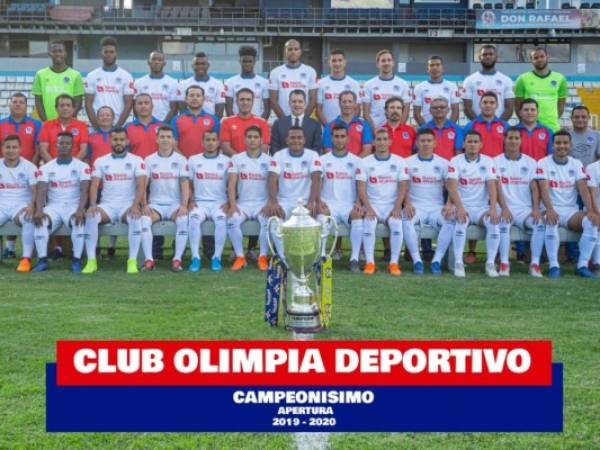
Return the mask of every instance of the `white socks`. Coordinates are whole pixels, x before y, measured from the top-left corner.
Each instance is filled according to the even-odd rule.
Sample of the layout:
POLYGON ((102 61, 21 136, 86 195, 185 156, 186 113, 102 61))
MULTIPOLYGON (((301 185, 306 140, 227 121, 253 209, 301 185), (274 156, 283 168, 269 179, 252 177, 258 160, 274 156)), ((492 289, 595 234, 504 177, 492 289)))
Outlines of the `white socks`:
POLYGON ((215 241, 215 245, 213 257, 221 258, 226 238, 227 231, 226 218, 223 214, 213 218, 214 223, 215 227, 214 237, 215 241))
MULTIPOLYGON (((450 221, 446 220, 442 226, 438 234, 436 251, 435 252, 432 262, 440 263, 445 255, 449 247, 452 242, 455 229, 455 225, 454 221, 450 221)), ((464 247, 464 240, 463 242, 463 249, 464 247)), ((462 256, 462 250, 461 253, 462 256)))
POLYGON ((41 226, 35 227, 34 235, 35 243, 35 247, 39 258, 47 258, 47 251, 49 236, 49 229, 48 231, 49 222, 48 218, 44 218, 41 226))
POLYGON ((591 256, 597 243, 598 234, 598 230, 587 217, 584 217, 582 223, 583 231, 579 243, 579 257, 577 265, 578 268, 587 267, 591 256))
POLYGON ((71 230, 71 238, 73 246, 72 253, 73 251, 73 258, 80 259, 82 255, 85 241, 85 231, 84 224, 76 225, 74 217, 70 219, 71 230))
POLYGON ((98 227, 101 221, 101 217, 99 213, 92 215, 87 215, 85 223, 85 246, 88 259, 96 259, 96 248, 98 241, 98 236, 99 232, 98 227))
POLYGON ((175 250, 173 259, 181 261, 184 252, 187 244, 189 223, 188 222, 188 215, 184 216, 179 216, 175 218, 176 227, 175 250))
POLYGON ((458 264, 463 264, 463 256, 464 248, 466 240, 466 230, 469 224, 468 218, 463 224, 458 221, 457 220, 454 226, 453 247, 455 262, 458 264))
POLYGON ((403 219, 403 229, 405 245, 411 256, 413 263, 422 262, 422 261, 419 249, 418 237, 413 219, 403 219))
POLYGON ((243 241, 243 237, 241 227, 242 224, 245 220, 245 216, 239 213, 234 213, 227 221, 227 230, 229 238, 233 247, 235 255, 239 257, 244 256, 243 241))
POLYGON ((350 260, 359 261, 359 255, 362 242, 364 223, 363 219, 351 219, 350 229, 351 255, 350 260))
POLYGON ((403 232, 402 219, 391 217, 388 219, 388 223, 390 232, 390 263, 398 263, 399 258, 401 250, 403 238, 403 232))
POLYGON ((487 264, 494 264, 496 256, 497 255, 500 242, 500 224, 493 224, 489 217, 484 217, 484 224, 486 228, 486 240, 487 264))
POLYGON ((375 239, 375 235, 377 223, 376 217, 371 219, 365 219, 363 222, 363 245, 367 264, 368 263, 374 263, 375 239))
POLYGON ((545 228, 545 242, 546 250, 549 262, 549 267, 559 267, 558 256, 558 252, 560 244, 560 239, 558 229, 558 224, 554 225, 547 224, 545 228))
POLYGON ((206 216, 197 208, 195 208, 190 212, 189 219, 189 229, 188 227, 189 240, 192 258, 199 258, 199 250, 201 239, 201 225, 204 220, 206 220, 206 216))

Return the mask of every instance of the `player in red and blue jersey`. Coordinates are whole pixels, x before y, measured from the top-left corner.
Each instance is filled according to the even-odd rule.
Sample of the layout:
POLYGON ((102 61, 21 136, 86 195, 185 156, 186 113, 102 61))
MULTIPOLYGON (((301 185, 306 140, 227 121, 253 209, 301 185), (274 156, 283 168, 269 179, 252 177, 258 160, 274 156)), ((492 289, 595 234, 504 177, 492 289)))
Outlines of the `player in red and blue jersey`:
POLYGON ((471 130, 475 130, 479 132, 482 138, 482 145, 480 153, 493 158, 503 153, 504 148, 504 133, 509 127, 508 123, 496 116, 496 112, 498 108, 498 97, 496 93, 489 91, 481 95, 480 104, 481 114, 467 124, 464 129, 465 133, 471 130))

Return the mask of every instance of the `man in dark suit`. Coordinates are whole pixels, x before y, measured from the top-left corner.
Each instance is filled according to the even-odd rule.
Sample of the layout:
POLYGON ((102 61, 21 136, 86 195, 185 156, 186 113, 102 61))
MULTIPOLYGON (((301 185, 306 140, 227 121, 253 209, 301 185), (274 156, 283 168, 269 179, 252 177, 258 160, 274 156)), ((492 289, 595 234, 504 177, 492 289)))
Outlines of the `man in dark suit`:
POLYGON ((298 89, 290 93, 289 101, 292 114, 288 116, 277 119, 272 126, 271 135, 270 153, 273 154, 282 149, 287 147, 286 140, 290 126, 299 126, 303 129, 305 138, 305 147, 316 151, 322 154, 322 133, 321 124, 317 121, 304 115, 306 104, 306 95, 303 91, 298 89))

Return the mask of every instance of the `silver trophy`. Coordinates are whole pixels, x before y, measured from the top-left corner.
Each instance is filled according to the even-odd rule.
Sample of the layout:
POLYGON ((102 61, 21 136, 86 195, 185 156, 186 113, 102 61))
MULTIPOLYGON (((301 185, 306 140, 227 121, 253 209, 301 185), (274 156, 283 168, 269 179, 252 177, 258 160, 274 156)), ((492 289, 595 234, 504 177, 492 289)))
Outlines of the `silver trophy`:
POLYGON ((291 301, 288 301, 286 311, 287 315, 286 328, 297 333, 313 333, 321 330, 320 311, 314 292, 307 284, 314 265, 321 256, 322 239, 328 235, 327 227, 331 226, 334 231, 334 240, 328 255, 330 256, 334 249, 338 234, 337 224, 331 216, 327 216, 324 225, 312 218, 309 211, 304 207, 302 199, 298 199, 298 207, 293 209, 290 219, 284 222, 277 217, 271 217, 267 225, 269 245, 273 253, 275 253, 272 242, 271 231, 277 238, 281 239, 284 255, 280 255, 290 272, 291 290, 291 301))

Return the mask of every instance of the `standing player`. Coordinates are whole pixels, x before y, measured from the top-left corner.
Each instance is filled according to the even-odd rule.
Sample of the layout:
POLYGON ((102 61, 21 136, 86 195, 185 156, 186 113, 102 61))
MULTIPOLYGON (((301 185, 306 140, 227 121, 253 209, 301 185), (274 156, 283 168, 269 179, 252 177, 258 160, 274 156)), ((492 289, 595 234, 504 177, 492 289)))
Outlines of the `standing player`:
POLYGON ((332 121, 341 114, 339 99, 340 92, 348 91, 352 91, 357 99, 357 107, 353 114, 354 115, 360 116, 361 91, 358 82, 346 74, 346 67, 347 61, 343 50, 339 49, 331 49, 329 57, 330 74, 319 80, 317 84, 318 89, 317 96, 317 115, 321 123, 324 125, 332 121))
POLYGON ((85 246, 88 259, 82 273, 89 274, 97 272, 96 250, 98 239, 98 228, 100 224, 123 222, 128 223, 128 232, 129 254, 127 265, 127 273, 138 273, 137 262, 136 258, 140 247, 142 233, 141 214, 141 204, 145 195, 146 177, 146 170, 142 159, 137 156, 130 154, 127 150, 128 142, 126 130, 122 128, 114 128, 111 134, 112 153, 97 159, 93 169, 89 197, 89 207, 86 214, 85 227, 86 242, 85 246), (97 203, 100 183, 102 183, 102 200, 100 204, 97 203))
POLYGON ((387 131, 381 128, 375 131, 375 153, 363 159, 363 166, 365 173, 365 179, 358 182, 358 195, 365 211, 363 230, 363 245, 366 258, 366 263, 363 273, 370 275, 376 272, 374 259, 375 243, 375 234, 378 221, 388 224, 390 232, 390 258, 388 266, 388 270, 391 275, 400 276, 401 272, 398 262, 401 249, 403 236, 402 225, 402 207, 408 187, 408 177, 404 160, 397 156, 390 153, 391 142, 387 131))
POLYGON ((73 136, 68 132, 61 132, 57 138, 58 156, 42 166, 36 175, 37 182, 36 209, 34 216, 35 227, 35 245, 38 256, 38 261, 31 272, 39 272, 48 270, 47 255, 49 236, 64 224, 71 228, 71 238, 73 246, 73 257, 71 267, 72 272, 77 273, 81 272, 81 259, 85 238, 84 221, 91 175, 90 167, 82 161, 72 157, 73 136))
POLYGON ((552 131, 538 122, 538 105, 535 99, 526 99, 520 102, 518 113, 521 120, 517 126, 521 132, 521 152, 537 161, 552 153, 552 131))
POLYGON ((480 154, 482 139, 480 133, 474 130, 470 130, 465 135, 464 145, 465 153, 454 157, 450 162, 448 170, 448 179, 447 187, 450 199, 455 208, 454 217, 456 221, 453 242, 454 253, 456 260, 453 274, 458 277, 465 277, 463 254, 466 237, 466 233, 469 223, 477 224, 486 228, 486 248, 487 252, 486 273, 489 277, 497 277, 498 273, 495 266, 495 259, 498 251, 500 238, 499 223, 500 217, 497 207, 497 194, 496 173, 493 159, 480 154))
POLYGON ((302 50, 299 42, 295 39, 290 39, 284 45, 286 64, 277 67, 271 71, 269 79, 270 104, 272 109, 280 119, 291 114, 291 110, 288 102, 292 91, 297 90, 303 91, 307 100, 306 108, 304 114, 309 117, 315 108, 317 99, 317 75, 314 68, 306 65, 301 62, 302 50))
POLYGON ((117 119, 114 127, 123 127, 132 109, 134 88, 134 82, 132 76, 126 71, 117 65, 117 40, 111 37, 104 37, 101 42, 101 54, 103 62, 102 66, 90 72, 85 79, 85 108, 90 122, 93 128, 98 128, 97 113, 100 107, 105 106, 111 107, 117 119))
POLYGON ((510 126, 505 121, 501 119, 496 115, 498 106, 498 97, 494 92, 490 91, 482 95, 480 101, 480 109, 481 113, 467 124, 464 129, 465 132, 472 129, 478 131, 482 137, 482 145, 480 153, 493 158, 503 153, 503 143, 505 130, 510 126))
MULTIPOLYGON (((201 238, 201 224, 208 219, 212 219, 214 223, 214 252, 211 259, 211 270, 218 271, 222 270, 221 258, 226 237, 227 227, 226 219, 227 197, 227 172, 230 159, 219 152, 219 142, 217 132, 211 130, 204 133, 203 138, 204 152, 191 157, 188 162, 189 176, 192 181, 193 193, 189 208, 189 237, 192 259, 189 269, 190 272, 199 272, 201 265, 199 250, 201 238)), ((239 270, 246 263, 237 257, 232 270, 239 270)))
POLYGON ((480 48, 479 55, 479 59, 481 66, 481 70, 472 74, 465 79, 463 85, 463 96, 462 94, 465 115, 468 119, 472 120, 481 114, 480 102, 483 95, 487 92, 492 92, 496 94, 498 101, 498 106, 496 114, 501 120, 507 121, 511 118, 514 111, 514 97, 513 89, 514 83, 508 76, 496 70, 495 66, 497 61, 497 52, 495 46, 490 44, 485 44, 480 48))
POLYGON ((560 269, 558 259, 558 251, 560 243, 559 226, 582 232, 579 242, 579 256, 576 273, 585 278, 597 278, 587 267, 598 238, 598 228, 600 224, 600 217, 596 214, 587 185, 587 177, 582 163, 569 155, 571 148, 571 139, 568 131, 560 130, 553 135, 553 145, 554 153, 539 161, 536 172, 542 200, 545 207, 545 215, 546 227, 545 242, 550 268, 548 274, 550 278, 560 278, 560 269), (580 211, 577 202, 578 193, 585 207, 585 211, 580 211))
POLYGON ((443 64, 441 56, 431 56, 428 60, 427 70, 429 75, 429 79, 418 84, 414 89, 414 96, 413 116, 416 122, 421 126, 432 119, 432 114, 430 110, 431 102, 438 97, 442 97, 446 99, 450 106, 450 111, 447 117, 450 121, 456 123, 459 117, 459 113, 460 95, 456 84, 443 78, 443 64))
POLYGON ((270 116, 269 85, 268 80, 254 72, 254 68, 256 63, 257 51, 254 47, 248 46, 241 46, 239 49, 239 60, 241 68, 241 73, 226 80, 224 85, 225 91, 225 107, 227 116, 232 116, 238 113, 239 109, 235 101, 236 96, 239 90, 243 88, 251 89, 254 99, 251 112, 255 116, 268 120, 270 116))
POLYGON ((104 106, 99 109, 97 115, 97 120, 99 127, 88 136, 88 154, 86 159, 92 167, 97 158, 111 153, 112 150, 110 140, 110 135, 114 121, 114 113, 109 106, 104 106))
POLYGON ((572 130, 570 132, 572 145, 571 156, 581 161, 584 166, 588 166, 600 157, 600 134, 595 130, 589 127, 590 119, 589 109, 583 105, 579 105, 574 107, 571 113, 572 130))
POLYGON ((208 70, 210 66, 207 54, 203 52, 197 52, 194 57, 192 62, 193 76, 180 82, 177 92, 177 101, 184 102, 186 107, 189 108, 187 100, 187 91, 190 86, 200 86, 203 90, 203 96, 204 98, 202 107, 206 113, 214 115, 220 119, 222 118, 225 106, 225 90, 222 82, 208 74, 208 70))
POLYGON ((229 163, 228 176, 228 191, 229 208, 227 214, 227 231, 236 256, 233 269, 240 270, 245 264, 243 245, 243 237, 241 227, 242 223, 250 219, 258 220, 260 225, 258 269, 265 272, 268 268, 267 252, 268 248, 266 232, 267 220, 264 209, 268 200, 267 189, 267 180, 271 158, 261 150, 262 144, 262 129, 256 125, 252 125, 245 130, 246 151, 233 156, 229 163))
POLYGON ((152 100, 153 110, 153 116, 162 122, 167 123, 177 114, 177 103, 176 99, 178 86, 178 81, 163 72, 166 63, 164 54, 161 51, 155 50, 150 53, 147 61, 150 69, 150 73, 135 81, 134 84, 134 91, 136 98, 140 94, 148 94, 152 100))
MULTIPOLYGON (((590 191, 590 200, 592 204, 593 211, 595 215, 600 216, 600 161, 597 161, 587 166, 586 171, 589 178, 588 183, 588 187, 590 191)), ((592 267, 591 269, 594 275, 600 276, 600 243, 597 241, 592 254, 592 267)))
POLYGON ((134 100, 134 109, 135 119, 124 126, 128 134, 129 146, 129 151, 133 154, 143 159, 156 152, 158 148, 157 140, 156 138, 158 129, 161 125, 161 121, 153 116, 153 101, 150 94, 143 93, 136 96, 134 100))
POLYGON ((399 97, 391 97, 385 101, 385 113, 386 121, 382 127, 387 130, 391 140, 391 144, 390 149, 391 153, 404 158, 407 158, 412 155, 416 136, 416 132, 413 127, 402 122, 401 119, 404 113, 404 101, 399 97))
POLYGON ((4 137, 1 147, 3 156, 0 160, 0 226, 5 224, 8 220, 12 220, 18 225, 22 227, 22 256, 16 271, 28 273, 31 269, 31 261, 34 245, 34 225, 32 221, 34 210, 34 204, 36 185, 35 174, 36 168, 30 161, 20 157, 20 138, 16 135, 9 135, 4 137))
POLYGON ((386 120, 384 107, 387 99, 394 97, 401 97, 405 106, 400 122, 407 123, 412 97, 408 83, 401 78, 395 75, 395 63, 391 50, 384 49, 379 51, 376 56, 376 66, 379 71, 379 75, 367 81, 364 85, 364 96, 362 100, 364 117, 370 124, 373 130, 382 126, 386 120))

